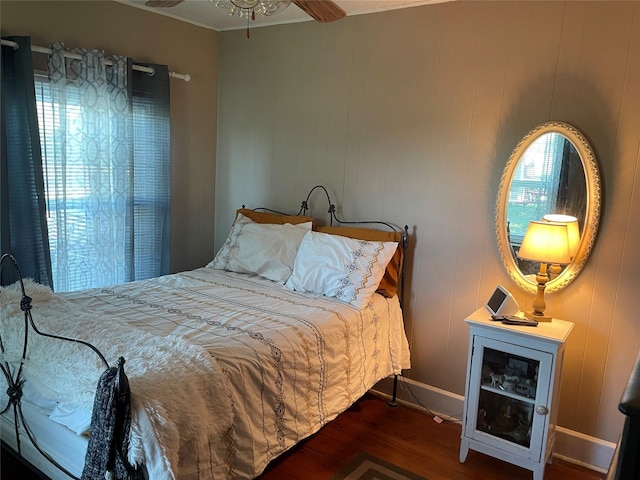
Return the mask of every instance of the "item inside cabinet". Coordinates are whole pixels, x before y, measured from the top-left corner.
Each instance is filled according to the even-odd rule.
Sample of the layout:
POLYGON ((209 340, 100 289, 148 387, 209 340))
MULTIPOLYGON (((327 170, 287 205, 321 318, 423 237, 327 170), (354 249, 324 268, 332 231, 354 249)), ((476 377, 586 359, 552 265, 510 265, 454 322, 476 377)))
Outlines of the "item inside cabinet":
POLYGON ((533 404, 501 395, 493 391, 483 390, 480 394, 480 400, 477 418, 477 429, 495 436, 508 440, 529 448, 531 437, 531 431, 533 420, 533 404))
POLYGON ((484 352, 482 372, 482 385, 489 386, 504 391, 517 393, 528 398, 535 398, 539 365, 538 361, 513 355, 503 352, 487 348, 484 352))

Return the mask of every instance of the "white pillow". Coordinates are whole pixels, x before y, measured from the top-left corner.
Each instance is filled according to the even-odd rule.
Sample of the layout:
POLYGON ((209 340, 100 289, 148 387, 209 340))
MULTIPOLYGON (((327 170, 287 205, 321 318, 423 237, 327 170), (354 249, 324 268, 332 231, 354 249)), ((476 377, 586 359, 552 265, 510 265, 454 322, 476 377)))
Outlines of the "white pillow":
POLYGON ((285 286, 296 291, 316 293, 338 298, 361 309, 367 305, 375 292, 384 274, 386 267, 396 250, 398 242, 387 242, 359 240, 341 236, 310 231, 302 239, 295 261, 293 271, 285 286))
POLYGON ((313 227, 311 222, 294 225, 290 224, 264 224, 258 223, 239 213, 225 243, 214 258, 207 266, 218 269, 242 273, 253 273, 282 284, 287 280, 291 273, 298 248, 304 236, 313 227))

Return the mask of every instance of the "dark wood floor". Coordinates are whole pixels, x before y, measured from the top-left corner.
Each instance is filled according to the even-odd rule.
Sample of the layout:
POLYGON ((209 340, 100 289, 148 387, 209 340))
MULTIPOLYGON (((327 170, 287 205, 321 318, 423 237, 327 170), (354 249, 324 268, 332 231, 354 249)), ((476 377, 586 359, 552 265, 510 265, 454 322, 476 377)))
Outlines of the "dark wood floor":
MULTIPOLYGON (((458 459, 461 425, 452 423, 437 424, 427 414, 405 406, 389 407, 384 399, 371 395, 367 395, 315 435, 301 443, 272 463, 258 480, 330 480, 334 474, 342 469, 358 453, 364 451, 432 480, 533 480, 532 472, 473 451, 469 452, 466 462, 462 465, 458 459)), ((556 459, 546 467, 545 480, 603 480, 606 475, 556 459)), ((1 480, 34 480, 38 478, 31 472, 19 469, 11 458, 3 451, 1 480)))
MULTIPOLYGON (((405 406, 389 407, 384 399, 371 395, 366 395, 350 409, 328 424, 317 434, 295 447, 273 463, 258 479, 263 480, 328 480, 345 466, 357 453, 364 451, 432 480, 533 480, 533 474, 527 470, 470 450, 466 462, 461 464, 458 458, 461 429, 460 424, 450 423, 438 424, 427 414, 405 406)), ((544 480, 603 480, 607 475, 556 459, 546 467, 544 480)))

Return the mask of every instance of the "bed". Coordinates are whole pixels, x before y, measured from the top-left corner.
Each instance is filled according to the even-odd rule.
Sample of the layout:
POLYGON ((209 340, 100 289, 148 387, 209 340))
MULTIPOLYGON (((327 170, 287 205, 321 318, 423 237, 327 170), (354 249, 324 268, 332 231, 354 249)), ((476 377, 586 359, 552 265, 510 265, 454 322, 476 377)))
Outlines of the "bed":
MULTIPOLYGON (((249 479, 257 477, 271 461, 342 413, 380 380, 410 367, 409 350, 402 319, 401 290, 406 231, 378 231, 339 221, 327 193, 330 217, 343 225, 317 226, 316 220, 306 215, 306 200, 298 215, 290 216, 269 211, 239 210, 226 242, 209 265, 193 270, 121 285, 55 295, 47 288, 27 280, 2 288, 2 368, 25 381, 18 393, 3 401, 2 439, 50 478, 92 478, 89 461, 101 456, 100 439, 106 428, 95 419, 103 377, 111 370, 127 407, 126 431, 115 426, 117 450, 134 469, 133 477, 155 480, 196 479, 249 479), (23 287, 32 307, 25 309, 23 287), (16 420, 21 428, 16 440, 16 420)), ((99 468, 114 472, 113 458, 99 468)))

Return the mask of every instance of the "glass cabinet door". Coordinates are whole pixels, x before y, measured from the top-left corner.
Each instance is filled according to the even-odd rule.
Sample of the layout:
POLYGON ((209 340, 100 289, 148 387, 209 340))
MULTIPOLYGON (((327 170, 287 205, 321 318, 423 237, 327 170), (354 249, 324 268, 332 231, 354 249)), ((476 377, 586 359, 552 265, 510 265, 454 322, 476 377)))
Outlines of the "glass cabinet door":
POLYGON ((548 353, 479 336, 474 336, 471 371, 470 406, 466 426, 466 435, 477 440, 492 445, 499 444, 504 450, 535 461, 542 455, 542 441, 545 425, 544 416, 548 414, 547 402, 549 397, 551 367, 553 356, 548 353))

